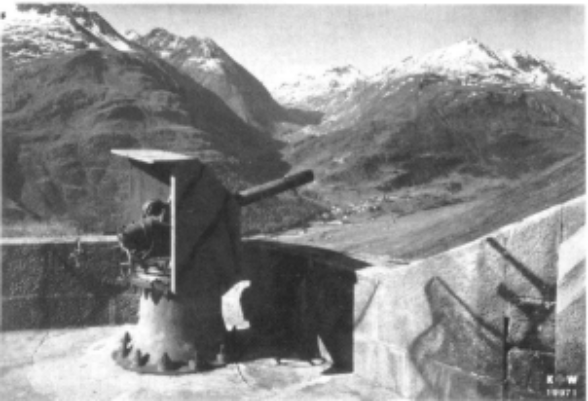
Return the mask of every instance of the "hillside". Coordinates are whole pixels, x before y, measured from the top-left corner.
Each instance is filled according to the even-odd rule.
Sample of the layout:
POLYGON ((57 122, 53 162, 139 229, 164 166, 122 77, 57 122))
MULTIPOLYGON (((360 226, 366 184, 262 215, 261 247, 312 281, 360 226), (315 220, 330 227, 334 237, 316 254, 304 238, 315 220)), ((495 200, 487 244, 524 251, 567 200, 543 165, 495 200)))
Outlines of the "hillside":
POLYGON ((477 239, 503 226, 532 215, 555 205, 562 203, 586 194, 585 175, 585 154, 582 152, 576 156, 558 163, 538 175, 526 177, 522 184, 518 183, 514 185, 480 194, 474 200, 433 208, 416 213, 402 214, 403 198, 391 199, 390 207, 395 208, 396 212, 374 215, 369 219, 350 219, 342 224, 324 223, 315 223, 303 232, 297 231, 286 232, 276 238, 299 244, 316 245, 338 251, 357 253, 384 258, 394 263, 428 257, 477 239))
MULTIPOLYGON (((319 171, 320 184, 317 188, 326 200, 355 201, 362 197, 397 196, 420 191, 424 197, 435 195, 441 203, 453 203, 476 197, 479 192, 526 180, 561 161, 578 154, 585 145, 585 123, 583 85, 536 58, 511 52, 507 61, 479 42, 469 40, 415 59, 408 59, 373 76, 355 82, 344 91, 322 92, 321 103, 329 106, 322 123, 293 134, 287 159, 290 163, 319 171)), ((317 100, 316 92, 309 91, 311 100, 317 100)))
POLYGON ((125 184, 121 175, 122 166, 109 154, 111 148, 145 147, 196 153, 203 160, 213 164, 231 185, 237 186, 267 180, 285 172, 288 166, 280 161, 277 143, 246 125, 215 96, 161 61, 142 55, 131 55, 105 50, 87 50, 54 59, 35 62, 24 68, 4 70, 3 81, 4 98, 3 141, 7 149, 15 149, 3 161, 10 176, 5 182, 4 194, 23 203, 42 216, 65 215, 72 217, 82 214, 86 219, 89 210, 96 209, 93 218, 101 222, 106 214, 116 220, 116 199, 121 196, 125 184))
POLYGON ((110 154, 110 149, 139 147, 173 150, 196 154, 204 161, 212 165, 231 188, 240 188, 281 176, 290 169, 281 159, 279 143, 244 122, 214 94, 172 66, 149 53, 131 45, 119 50, 112 43, 109 24, 78 6, 64 6, 52 10, 24 7, 26 18, 14 19, 12 28, 3 35, 5 60, 3 71, 3 197, 40 218, 63 222, 74 222, 84 231, 99 232, 117 230, 121 223, 120 215, 129 190, 125 164, 110 154), (67 47, 59 35, 45 35, 43 51, 32 55, 18 49, 18 44, 26 51, 29 39, 41 24, 43 20, 50 30, 80 30, 76 40, 89 46, 67 47), (82 28, 97 25, 101 30, 82 28))
POLYGON ((276 98, 280 103, 285 105, 319 111, 327 114, 331 114, 340 108, 341 103, 355 92, 362 89, 367 84, 367 77, 360 71, 356 68, 350 65, 334 67, 321 72, 300 74, 289 81, 282 83, 275 88, 273 88, 276 98))

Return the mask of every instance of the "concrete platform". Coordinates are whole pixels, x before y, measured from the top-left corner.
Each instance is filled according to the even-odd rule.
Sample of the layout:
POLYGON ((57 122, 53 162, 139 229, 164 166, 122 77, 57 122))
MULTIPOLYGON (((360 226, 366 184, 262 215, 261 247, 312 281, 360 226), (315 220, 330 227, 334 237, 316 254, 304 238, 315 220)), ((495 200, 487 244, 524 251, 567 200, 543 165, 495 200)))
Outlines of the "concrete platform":
POLYGON ((280 364, 273 358, 243 358, 246 362, 229 364, 227 367, 208 372, 179 376, 164 376, 142 375, 121 369, 111 358, 111 353, 115 348, 118 339, 129 326, 110 326, 75 329, 61 329, 5 332, 0 334, 0 399, 5 400, 165 400, 347 400, 391 400, 402 399, 389 390, 371 385, 367 381, 352 374, 322 375, 323 371, 329 367, 328 363, 314 366, 304 360, 282 360, 280 364))
POLYGON ((117 281, 119 261, 112 238, 32 243, 2 241, 2 295, 0 347, 0 399, 84 400, 101 399, 292 399, 437 399, 446 401, 480 399, 539 399, 549 392, 573 388, 584 399, 584 384, 576 379, 585 377, 586 300, 585 198, 579 198, 518 221, 461 246, 425 259, 404 263, 376 255, 353 255, 308 245, 258 240, 244 241, 242 280, 223 296, 222 309, 228 331, 236 327, 239 341, 227 341, 227 348, 240 350, 242 362, 210 373, 172 378, 141 376, 122 370, 109 358, 115 343, 127 329, 122 325, 136 322, 139 293, 117 281), (352 369, 354 375, 323 376, 328 363, 318 366, 292 358, 297 355, 326 358, 342 369, 352 369), (555 374, 575 378, 566 386, 546 380, 555 374), (278 354, 287 363, 276 365, 278 354))

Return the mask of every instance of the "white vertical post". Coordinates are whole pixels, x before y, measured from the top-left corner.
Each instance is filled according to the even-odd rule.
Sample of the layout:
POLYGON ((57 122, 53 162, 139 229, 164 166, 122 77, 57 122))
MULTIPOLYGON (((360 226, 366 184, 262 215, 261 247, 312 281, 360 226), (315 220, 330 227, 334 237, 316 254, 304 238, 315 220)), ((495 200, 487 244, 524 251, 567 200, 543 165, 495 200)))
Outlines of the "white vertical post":
POLYGON ((172 293, 177 294, 177 268, 176 264, 177 258, 177 199, 177 184, 176 177, 172 172, 170 179, 170 191, 171 213, 171 247, 170 245, 171 252, 170 261, 171 279, 170 288, 172 293))

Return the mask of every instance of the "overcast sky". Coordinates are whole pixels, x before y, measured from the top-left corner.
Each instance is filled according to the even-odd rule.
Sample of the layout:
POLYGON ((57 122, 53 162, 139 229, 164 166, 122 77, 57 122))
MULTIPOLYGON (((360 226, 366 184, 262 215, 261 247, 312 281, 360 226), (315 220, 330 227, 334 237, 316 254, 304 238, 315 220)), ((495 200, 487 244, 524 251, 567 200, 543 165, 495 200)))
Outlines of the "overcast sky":
POLYGON ((552 62, 562 69, 575 73, 584 73, 584 7, 578 4, 565 6, 543 5, 497 5, 491 6, 445 5, 339 5, 301 5, 293 6, 265 4, 257 5, 218 5, 184 4, 174 5, 86 4, 89 8, 98 12, 122 33, 131 28, 142 34, 158 26, 182 36, 210 37, 260 80, 271 87, 293 73, 309 69, 350 64, 369 74, 374 73, 409 56, 417 56, 471 37, 475 38, 495 50, 510 49, 523 50, 552 62))

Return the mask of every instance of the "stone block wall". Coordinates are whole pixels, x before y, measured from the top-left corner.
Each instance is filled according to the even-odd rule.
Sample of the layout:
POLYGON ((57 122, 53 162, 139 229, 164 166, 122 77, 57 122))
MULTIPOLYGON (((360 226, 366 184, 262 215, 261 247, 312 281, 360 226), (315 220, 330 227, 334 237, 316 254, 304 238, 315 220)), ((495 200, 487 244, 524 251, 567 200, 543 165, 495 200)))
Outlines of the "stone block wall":
POLYGON ((120 263, 123 258, 113 237, 86 237, 77 239, 3 239, 1 245, 1 285, 2 304, 0 310, 0 329, 5 330, 17 330, 118 324, 135 321, 138 301, 138 292, 117 280, 120 274, 120 263))
MULTIPOLYGON (((505 227, 485 237, 439 255, 394 268, 372 267, 358 271, 358 283, 355 287, 356 312, 355 317, 354 348, 355 372, 377 384, 392 388, 402 396, 441 399, 535 399, 550 395, 549 391, 565 388, 565 376, 584 376, 586 323, 585 308, 585 204, 582 198, 555 207, 505 227), (559 379, 559 383, 550 383, 554 377, 559 379)), ((583 398, 583 387, 579 384, 576 388, 578 397, 583 398)))

